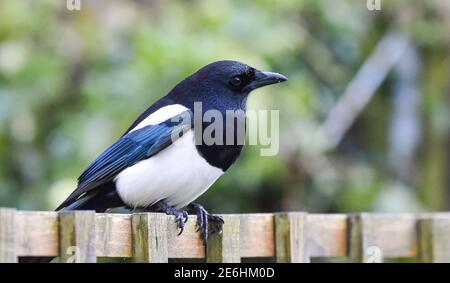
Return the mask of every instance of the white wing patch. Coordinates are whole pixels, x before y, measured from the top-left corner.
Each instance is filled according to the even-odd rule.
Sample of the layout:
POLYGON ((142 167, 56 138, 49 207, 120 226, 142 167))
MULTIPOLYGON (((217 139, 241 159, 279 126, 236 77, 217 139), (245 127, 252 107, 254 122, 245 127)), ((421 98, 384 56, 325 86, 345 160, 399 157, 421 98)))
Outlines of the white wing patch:
POLYGON ((185 206, 194 200, 206 191, 224 172, 219 168, 212 166, 200 155, 195 147, 193 130, 190 130, 174 143, 151 158, 142 161, 122 171, 115 179, 117 191, 124 202, 131 207, 145 207, 154 203, 160 200, 165 200, 166 203, 179 209, 185 206))
POLYGON ((174 105, 170 105, 162 107, 156 111, 154 112, 145 119, 139 123, 136 127, 131 130, 130 132, 132 132, 147 126, 150 125, 155 125, 163 122, 189 109, 180 104, 172 104, 174 105))

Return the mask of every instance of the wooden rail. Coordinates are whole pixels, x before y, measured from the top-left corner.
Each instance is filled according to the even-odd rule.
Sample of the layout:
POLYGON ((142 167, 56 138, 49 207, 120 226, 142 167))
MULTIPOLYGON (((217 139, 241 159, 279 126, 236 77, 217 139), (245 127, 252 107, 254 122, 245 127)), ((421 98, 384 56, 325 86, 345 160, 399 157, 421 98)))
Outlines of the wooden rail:
POLYGON ((410 258, 415 261, 430 262, 450 262, 450 213, 428 214, 375 214, 371 213, 353 214, 310 214, 298 212, 271 214, 253 214, 223 215, 225 222, 222 235, 211 235, 209 243, 205 248, 196 229, 196 216, 190 216, 182 235, 178 236, 174 217, 156 213, 120 214, 97 214, 91 211, 48 212, 19 211, 14 209, 0 208, 0 262, 17 262, 20 256, 58 256, 61 262, 96 262, 98 257, 121 258, 132 258, 137 262, 168 262, 168 258, 204 259, 208 262, 239 262, 244 258, 259 258, 279 262, 308 262, 317 258, 331 258, 340 257, 345 260, 355 262, 366 262, 381 261, 393 258, 410 258))

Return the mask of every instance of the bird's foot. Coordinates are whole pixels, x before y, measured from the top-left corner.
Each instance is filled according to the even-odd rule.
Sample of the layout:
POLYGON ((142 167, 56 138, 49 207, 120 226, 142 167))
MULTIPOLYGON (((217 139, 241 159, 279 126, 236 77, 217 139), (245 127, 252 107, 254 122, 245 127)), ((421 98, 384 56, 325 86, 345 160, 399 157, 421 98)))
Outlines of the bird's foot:
POLYGON ((185 224, 188 220, 188 213, 185 209, 181 211, 167 204, 163 201, 160 201, 147 208, 146 211, 158 212, 162 212, 167 214, 168 215, 174 215, 175 217, 175 223, 177 223, 177 228, 181 230, 180 231, 177 235, 181 235, 184 230, 185 224))
POLYGON ((197 227, 198 225, 197 231, 200 231, 204 242, 206 246, 208 239, 208 233, 214 234, 216 233, 220 234, 222 231, 222 226, 224 222, 223 218, 219 216, 210 214, 200 205, 195 203, 192 203, 187 206, 187 210, 192 213, 197 215, 197 227))

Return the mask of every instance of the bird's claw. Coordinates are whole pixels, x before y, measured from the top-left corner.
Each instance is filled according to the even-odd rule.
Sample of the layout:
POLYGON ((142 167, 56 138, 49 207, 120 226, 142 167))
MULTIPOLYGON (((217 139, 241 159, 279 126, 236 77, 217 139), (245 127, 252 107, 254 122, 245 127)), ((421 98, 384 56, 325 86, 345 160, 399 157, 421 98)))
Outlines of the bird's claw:
POLYGON ((180 232, 177 234, 178 236, 182 234, 184 230, 185 224, 188 220, 188 212, 185 210, 181 211, 176 212, 175 217, 175 223, 177 223, 177 228, 180 229, 180 232))
POLYGON ((175 217, 175 223, 177 224, 177 228, 180 229, 178 236, 182 234, 184 230, 185 224, 188 220, 188 212, 185 210, 181 211, 169 205, 162 201, 160 201, 147 208, 146 207, 146 211, 153 211, 166 213, 168 215, 174 215, 175 217))
POLYGON ((222 225, 225 223, 222 217, 210 214, 204 209, 202 205, 192 203, 188 207, 189 210, 197 215, 197 232, 200 231, 203 240, 206 246, 208 239, 209 232, 212 234, 220 234, 222 231, 222 225))
POLYGON ((208 220, 210 224, 211 235, 212 234, 221 234, 222 232, 222 226, 224 223, 224 221, 222 217, 217 215, 208 214, 208 220))
POLYGON ((184 223, 187 223, 189 214, 187 214, 189 213, 185 210, 182 211, 184 219, 184 223))

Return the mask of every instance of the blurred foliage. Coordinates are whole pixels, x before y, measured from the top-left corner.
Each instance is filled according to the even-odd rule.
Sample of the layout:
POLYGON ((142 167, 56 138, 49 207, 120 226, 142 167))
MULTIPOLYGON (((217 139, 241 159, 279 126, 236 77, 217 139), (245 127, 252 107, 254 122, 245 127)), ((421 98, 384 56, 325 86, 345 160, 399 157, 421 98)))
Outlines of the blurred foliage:
POLYGON ((287 74, 291 80, 286 84, 257 91, 250 97, 250 109, 280 109, 281 141, 280 155, 261 158, 258 147, 247 147, 239 161, 199 200, 213 212, 264 212, 294 209, 325 212, 423 210, 448 209, 450 181, 449 173, 449 59, 448 55, 450 8, 446 0, 422 1, 382 1, 382 11, 367 11, 366 1, 350 0, 328 1, 323 0, 191 1, 116 1, 82 0, 82 11, 67 11, 65 1, 39 0, 1 0, 0 9, 0 206, 13 206, 25 209, 52 209, 75 188, 77 177, 93 159, 120 136, 140 113, 182 79, 207 63, 222 59, 235 59, 259 68, 287 74), (422 68, 418 87, 421 94, 418 117, 422 128, 419 147, 414 150, 414 165, 408 181, 397 178, 389 166, 389 129, 393 110, 391 96, 395 94, 396 76, 389 76, 338 147, 310 160, 307 149, 301 147, 295 131, 305 138, 322 122, 382 36, 393 27, 408 35, 418 52, 422 68), (315 162, 317 158, 326 158, 330 170, 320 166, 312 171, 304 166, 315 162))

